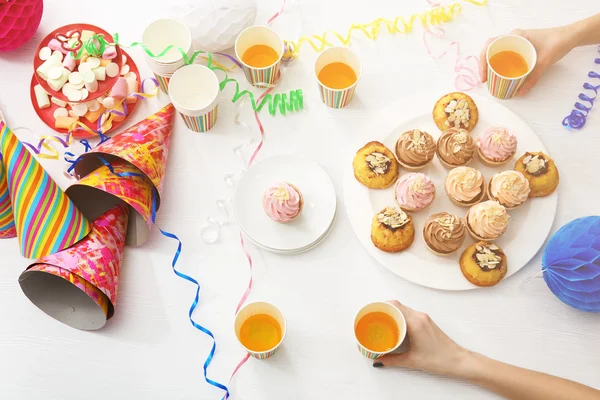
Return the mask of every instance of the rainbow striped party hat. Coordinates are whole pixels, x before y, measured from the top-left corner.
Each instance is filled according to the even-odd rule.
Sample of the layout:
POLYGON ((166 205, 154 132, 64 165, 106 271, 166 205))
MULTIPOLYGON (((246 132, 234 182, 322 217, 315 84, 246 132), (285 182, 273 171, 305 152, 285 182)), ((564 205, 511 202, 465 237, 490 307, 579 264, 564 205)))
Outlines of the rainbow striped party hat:
POLYGON ((4 122, 0 120, 0 152, 2 156, 2 163, 12 206, 15 226, 22 255, 28 258, 39 258, 62 250, 76 243, 85 237, 91 230, 92 226, 31 154, 26 149, 4 122))
POLYGON ((0 153, 0 239, 11 238, 16 237, 16 229, 14 221, 13 213, 6 175, 1 161, 2 157, 0 153))

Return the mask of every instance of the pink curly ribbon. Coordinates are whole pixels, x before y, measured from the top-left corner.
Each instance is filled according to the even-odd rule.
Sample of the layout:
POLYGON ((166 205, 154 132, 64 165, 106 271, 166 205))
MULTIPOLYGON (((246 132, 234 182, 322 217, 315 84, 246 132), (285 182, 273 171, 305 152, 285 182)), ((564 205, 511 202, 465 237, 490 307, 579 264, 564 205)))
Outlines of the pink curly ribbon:
POLYGON ((283 0, 283 3, 281 9, 276 13, 267 21, 267 25, 269 25, 278 17, 282 14, 286 5, 286 0, 283 0))

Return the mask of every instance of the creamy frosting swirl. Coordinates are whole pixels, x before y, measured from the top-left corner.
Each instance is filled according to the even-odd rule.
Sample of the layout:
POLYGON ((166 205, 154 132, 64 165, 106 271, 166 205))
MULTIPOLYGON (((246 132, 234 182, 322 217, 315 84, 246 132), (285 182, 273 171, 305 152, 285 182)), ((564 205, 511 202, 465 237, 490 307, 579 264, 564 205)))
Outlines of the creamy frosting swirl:
POLYGON ((529 182, 521 172, 509 170, 501 172, 493 176, 490 182, 490 193, 493 198, 506 207, 515 207, 526 201, 530 192, 529 182))
POLYGON ((445 183, 445 189, 448 195, 454 199, 460 202, 468 203, 480 196, 484 189, 484 178, 480 171, 470 167, 462 166, 452 169, 449 173, 445 183))
POLYGON ((474 139, 470 135, 468 131, 458 128, 450 128, 444 132, 438 140, 437 148, 439 156, 447 163, 456 166, 464 165, 465 164, 472 160, 476 147, 474 139))
POLYGON ((284 182, 280 182, 270 187, 264 192, 262 201, 263 209, 270 218, 278 222, 288 222, 292 220, 300 213, 302 205, 302 201, 300 193, 290 184, 284 182))
POLYGON ((517 145, 517 137, 510 131, 503 127, 490 127, 482 132, 477 139, 477 144, 483 156, 487 159, 498 162, 506 161, 512 157, 516 153, 517 145))
POLYGON ((412 211, 418 211, 428 206, 435 199, 435 187, 431 179, 426 175, 422 173, 408 173, 401 177, 396 184, 395 191, 395 197, 396 201, 400 207, 412 211))
POLYGON ((425 223, 423 233, 424 239, 433 250, 439 253, 449 253, 454 251, 461 247, 466 236, 466 227, 464 221, 460 218, 446 212, 440 212, 430 216, 425 223))
POLYGON ((509 219, 510 218, 504 206, 497 202, 489 200, 475 205, 470 208, 467 215, 467 222, 475 234, 485 239, 493 239, 498 237, 506 231, 509 219))
POLYGON ((403 133, 400 137, 396 145, 396 153, 400 161, 405 164, 416 167, 424 165, 431 161, 435 155, 436 145, 435 141, 431 135, 416 129, 403 133))

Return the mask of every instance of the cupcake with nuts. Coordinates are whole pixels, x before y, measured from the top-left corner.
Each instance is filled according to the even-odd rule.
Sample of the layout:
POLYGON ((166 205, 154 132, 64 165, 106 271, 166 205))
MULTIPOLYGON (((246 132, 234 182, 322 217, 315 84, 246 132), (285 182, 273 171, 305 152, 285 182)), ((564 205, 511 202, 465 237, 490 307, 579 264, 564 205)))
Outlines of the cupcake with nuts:
POLYGON ((410 247, 414 240, 415 233, 412 218, 405 212, 394 207, 386 207, 374 216, 372 222, 371 235, 371 239, 374 245, 379 249, 386 252, 400 252, 410 247))
POLYGON ((439 129, 443 131, 453 127, 464 129, 471 132, 475 127, 478 121, 478 110, 472 98, 464 93, 458 92, 454 92, 446 95, 439 99, 434 106, 433 115, 434 121, 439 129))
POLYGON ((494 244, 481 241, 470 246, 462 253, 459 263, 461 271, 466 279, 475 285, 482 287, 486 287, 495 285, 503 279, 507 272, 507 257, 501 248, 494 244))
POLYGON ((406 132, 401 135, 396 144, 396 154, 399 164, 408 170, 415 171, 422 169, 433 159, 436 151, 436 143, 434 138, 429 133, 415 129, 406 132))
POLYGON ((473 159, 476 148, 475 142, 467 130, 456 128, 452 128, 443 132, 437 143, 437 154, 440 161, 443 166, 449 169, 466 165, 472 161, 473 159))
POLYGON ((559 175, 558 170, 553 160, 548 156, 541 152, 527 152, 515 163, 515 170, 521 172, 529 182, 531 191, 528 197, 541 197, 549 195, 554 192, 559 183, 559 175))
POLYGON ((468 211, 466 216, 467 224, 468 233, 476 240, 483 241, 492 241, 496 239, 506 232, 508 226, 509 218, 506 208, 496 201, 489 200, 472 206, 468 211))
POLYGON ((398 165, 395 156, 386 146, 379 142, 374 141, 368 143, 357 152, 353 162, 354 174, 356 179, 362 184, 370 188, 377 189, 387 188, 395 182, 398 176, 398 165))
POLYGON ((498 166, 506 163, 512 159, 517 149, 517 138, 512 132, 505 128, 501 127, 492 127, 483 131, 477 138, 477 153, 482 162, 489 166, 498 166))
POLYGON ((433 253, 441 256, 445 256, 453 253, 459 249, 463 244, 467 234, 467 230, 464 221, 460 218, 452 214, 445 212, 440 212, 430 216, 425 223, 423 230, 423 237, 426 245, 433 253))
POLYGON ((510 170, 498 173, 493 176, 490 181, 487 189, 489 199, 496 201, 508 209, 514 209, 518 207, 528 199, 530 192, 529 182, 521 172, 510 170))
POLYGON ((400 177, 395 187, 395 201, 404 211, 415 212, 419 211, 430 205, 434 200, 436 191, 433 181, 426 175, 422 173, 409 173, 400 177))
POLYGON ((268 216, 273 220, 280 223, 287 223, 292 221, 301 213, 303 206, 303 197, 299 189, 295 186, 286 182, 280 182, 264 190, 262 201, 263 209, 268 216))
POLYGON ((470 167, 463 166, 452 169, 449 173, 445 181, 445 191, 452 202, 457 205, 463 207, 469 207, 482 201, 485 199, 486 189, 484 178, 480 171, 470 167))

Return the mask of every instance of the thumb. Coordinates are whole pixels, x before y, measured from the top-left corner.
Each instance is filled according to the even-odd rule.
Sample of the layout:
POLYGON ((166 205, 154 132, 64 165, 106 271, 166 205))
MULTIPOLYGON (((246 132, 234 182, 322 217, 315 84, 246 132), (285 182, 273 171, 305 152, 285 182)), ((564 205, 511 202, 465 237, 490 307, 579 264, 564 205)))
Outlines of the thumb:
POLYGON ((395 354, 391 354, 385 355, 375 360, 374 361, 373 366, 377 368, 382 367, 406 367, 411 368, 412 362, 409 351, 408 353, 395 354))

